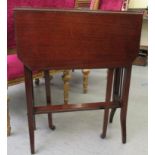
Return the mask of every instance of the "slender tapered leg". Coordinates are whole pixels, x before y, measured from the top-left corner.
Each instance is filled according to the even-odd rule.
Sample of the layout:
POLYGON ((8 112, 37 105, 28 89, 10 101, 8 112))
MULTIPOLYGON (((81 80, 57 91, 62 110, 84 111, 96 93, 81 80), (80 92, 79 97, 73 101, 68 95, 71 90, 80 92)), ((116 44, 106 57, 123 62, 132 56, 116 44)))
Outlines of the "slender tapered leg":
POLYGON ((84 69, 82 70, 83 76, 83 93, 87 93, 88 91, 88 79, 90 71, 89 69, 84 69))
MULTIPOLYGON (((46 95, 46 97, 47 105, 51 105, 51 98, 50 83, 50 78, 49 71, 47 70, 44 71, 45 81, 46 95)), ((55 126, 53 124, 52 117, 52 113, 48 113, 48 117, 49 129, 50 127, 53 131, 55 128, 55 126)))
POLYGON ((71 78, 70 71, 69 70, 65 70, 63 73, 62 79, 64 82, 64 103, 67 104, 68 104, 69 96, 69 88, 70 90, 69 86, 69 82, 71 78))
POLYGON ((125 68, 124 71, 123 86, 122 98, 122 102, 120 116, 121 125, 122 137, 122 143, 126 143, 126 125, 127 109, 128 102, 129 90, 130 85, 131 71, 131 67, 127 67, 129 68, 125 68))
POLYGON ((26 67, 24 67, 25 75, 25 82, 26 96, 27 104, 28 120, 29 131, 30 141, 31 153, 34 154, 35 152, 34 137, 34 118, 33 103, 34 102, 33 95, 33 82, 32 75, 32 71, 30 70, 26 67))
MULTIPOLYGON (((106 102, 110 102, 111 96, 112 92, 111 94, 112 90, 113 82, 113 77, 114 69, 108 69, 107 81, 106 96, 106 102)), ((102 135, 101 133, 101 138, 105 138, 106 136, 108 122, 109 116, 109 108, 105 108, 104 115, 103 130, 102 135)))
MULTIPOLYGON (((113 100, 114 102, 118 102, 120 98, 121 94, 120 90, 121 88, 122 73, 123 73, 121 68, 116 68, 114 74, 114 80, 113 95, 113 100)), ((109 122, 112 123, 114 115, 116 111, 116 108, 112 108, 114 109, 111 109, 109 122)))

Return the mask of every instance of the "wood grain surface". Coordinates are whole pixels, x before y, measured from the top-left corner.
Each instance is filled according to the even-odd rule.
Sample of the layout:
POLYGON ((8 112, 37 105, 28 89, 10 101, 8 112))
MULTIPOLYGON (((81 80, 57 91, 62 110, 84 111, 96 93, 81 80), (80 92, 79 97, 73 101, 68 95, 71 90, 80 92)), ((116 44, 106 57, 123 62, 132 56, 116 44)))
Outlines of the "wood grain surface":
POLYGON ((142 18, 142 13, 124 12, 113 12, 93 11, 71 10, 42 9, 41 9, 17 8, 19 9, 15 9, 15 20, 17 48, 17 53, 19 57, 26 67, 32 70, 53 69, 60 69, 93 68, 116 67, 123 66, 131 64, 138 54, 140 37, 141 32, 142 18))

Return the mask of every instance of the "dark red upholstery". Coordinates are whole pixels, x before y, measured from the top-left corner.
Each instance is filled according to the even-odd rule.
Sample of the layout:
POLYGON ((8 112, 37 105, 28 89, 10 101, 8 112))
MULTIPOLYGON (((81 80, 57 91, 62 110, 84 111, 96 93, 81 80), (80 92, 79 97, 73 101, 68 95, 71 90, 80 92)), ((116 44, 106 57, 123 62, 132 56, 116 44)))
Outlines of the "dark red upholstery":
POLYGON ((46 8, 44 7, 53 8, 74 8, 75 4, 75 0, 8 0, 8 5, 7 3, 8 8, 7 9, 8 13, 7 16, 8 34, 7 39, 8 37, 8 48, 14 48, 16 47, 15 40, 14 27, 13 10, 16 7, 31 7, 38 8, 42 7, 46 8))
MULTIPOLYGON (((100 0, 99 4, 99 8, 100 10, 113 11, 120 11, 122 8, 124 1, 125 0, 100 0)), ((90 7, 91 9, 93 7, 93 3, 94 4, 96 0, 91 0, 90 7)))
POLYGON ((13 80, 18 78, 23 77, 24 73, 24 69, 23 65, 19 59, 18 59, 16 54, 12 54, 14 55, 8 55, 7 58, 7 68, 8 76, 7 74, 8 80, 13 80))
POLYGON ((109 10, 114 11, 120 11, 123 5, 123 1, 125 0, 99 0, 101 1, 99 7, 101 10, 108 10, 111 11, 109 10))

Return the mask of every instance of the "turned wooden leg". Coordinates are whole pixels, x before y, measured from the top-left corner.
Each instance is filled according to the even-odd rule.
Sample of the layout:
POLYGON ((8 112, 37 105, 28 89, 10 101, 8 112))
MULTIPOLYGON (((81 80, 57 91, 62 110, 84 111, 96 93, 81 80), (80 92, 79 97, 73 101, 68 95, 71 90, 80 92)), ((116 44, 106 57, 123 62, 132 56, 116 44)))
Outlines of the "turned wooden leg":
POLYGON ((10 136, 11 132, 10 117, 8 105, 7 108, 7 136, 10 136))
MULTIPOLYGON (((112 91, 113 81, 113 77, 114 69, 108 69, 107 81, 106 96, 106 102, 110 102, 111 98, 112 91)), ((102 135, 101 133, 101 138, 105 138, 106 136, 108 122, 109 116, 109 108, 105 108, 104 115, 103 130, 102 135)))
POLYGON ((126 143, 126 125, 127 109, 128 101, 129 89, 130 85, 131 71, 131 67, 127 67, 129 68, 125 68, 124 71, 123 86, 122 102, 120 116, 121 127, 122 135, 122 143, 126 143))
MULTIPOLYGON (((51 105, 51 96, 50 81, 50 77, 49 72, 47 69, 45 72, 44 70, 45 81, 46 95, 46 97, 47 105, 51 105)), ((55 126, 53 125, 52 114, 53 113, 49 113, 48 116, 48 120, 49 128, 53 130, 55 129, 55 126)))
MULTIPOLYGON (((114 102, 118 102, 120 99, 121 93, 120 89, 121 91, 121 87, 122 85, 121 84, 122 80, 122 76, 123 72, 121 68, 116 68, 114 74, 114 80, 113 95, 113 100, 114 102)), ((114 115, 116 111, 116 108, 115 108, 111 109, 111 110, 109 122, 112 123, 114 115)))
POLYGON ((89 69, 84 69, 82 70, 83 76, 83 93, 87 93, 88 89, 88 79, 90 71, 89 69))
POLYGON ((71 78, 71 75, 69 70, 65 70, 63 73, 62 80, 63 78, 64 84, 64 103, 67 104, 69 99, 69 88, 70 90, 69 86, 69 82, 71 78))
POLYGON ((32 71, 30 70, 26 67, 24 67, 25 75, 25 82, 26 96, 27 104, 28 120, 29 131, 30 141, 31 153, 34 154, 35 152, 34 137, 34 115, 33 104, 34 100, 33 96, 34 98, 33 93, 33 86, 32 71))

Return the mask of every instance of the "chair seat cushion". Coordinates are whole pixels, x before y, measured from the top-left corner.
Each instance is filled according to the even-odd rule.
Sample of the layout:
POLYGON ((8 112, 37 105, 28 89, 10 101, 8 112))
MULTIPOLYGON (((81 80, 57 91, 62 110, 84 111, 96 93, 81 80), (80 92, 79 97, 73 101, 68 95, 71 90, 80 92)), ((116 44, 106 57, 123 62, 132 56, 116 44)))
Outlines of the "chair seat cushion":
POLYGON ((18 58, 16 54, 12 54, 14 55, 8 55, 7 58, 7 76, 8 80, 14 80, 18 78, 20 78, 24 76, 24 68, 22 63, 18 58))

